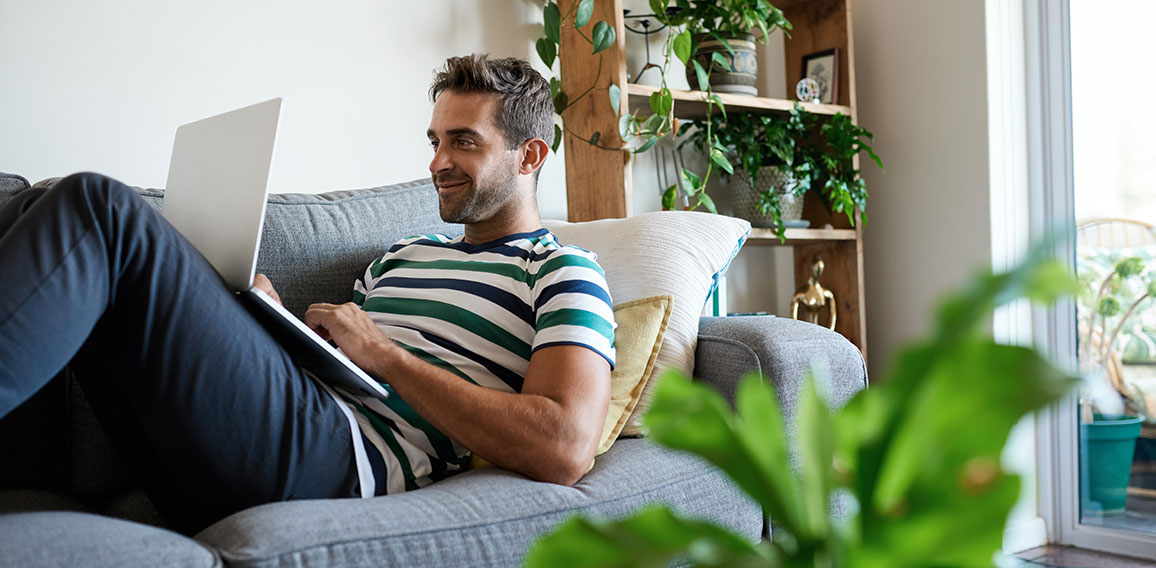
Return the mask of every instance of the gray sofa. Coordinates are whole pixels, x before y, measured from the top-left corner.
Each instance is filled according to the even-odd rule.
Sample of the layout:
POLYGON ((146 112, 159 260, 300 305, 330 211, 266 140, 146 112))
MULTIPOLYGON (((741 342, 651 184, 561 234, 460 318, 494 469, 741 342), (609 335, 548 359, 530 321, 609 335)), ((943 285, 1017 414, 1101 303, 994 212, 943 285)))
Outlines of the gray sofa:
MULTIPOLYGON (((170 531, 121 465, 68 371, 0 423, 0 566, 299 566, 516 566, 533 540, 576 512, 599 518, 620 518, 651 502, 663 502, 689 516, 716 522, 756 540, 764 530, 763 513, 718 470, 695 457, 658 447, 645 439, 621 439, 597 460, 593 470, 572 488, 542 483, 496 468, 475 469, 411 493, 368 499, 296 501, 254 507, 227 517, 190 538, 170 531)), ((313 195, 274 195, 270 199, 258 268, 275 282, 288 308, 299 314, 314 301, 347 302, 352 280, 393 241, 412 234, 462 231, 439 220, 432 185, 425 180, 378 188, 313 195)), ((702 318, 694 375, 731 399, 740 376, 758 369, 775 385, 789 418, 803 372, 813 360, 821 360, 831 372, 831 404, 841 405, 866 384, 865 364, 856 348, 840 336, 818 326, 775 317, 702 318)), ((19 191, 35 191, 19 176, 0 175, 0 207, 19 191)), ((150 204, 160 207, 161 191, 138 190, 150 204)))

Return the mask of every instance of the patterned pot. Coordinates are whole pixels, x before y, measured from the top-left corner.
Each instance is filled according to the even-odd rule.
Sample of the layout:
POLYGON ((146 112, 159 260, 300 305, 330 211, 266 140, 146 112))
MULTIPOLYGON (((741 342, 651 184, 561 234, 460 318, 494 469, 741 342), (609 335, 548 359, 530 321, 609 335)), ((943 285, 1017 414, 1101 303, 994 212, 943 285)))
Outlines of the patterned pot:
MULTIPOLYGON (((757 96, 756 84, 758 69, 754 36, 750 34, 738 36, 724 36, 734 51, 733 56, 723 43, 710 34, 696 34, 695 39, 697 47, 692 59, 699 62, 705 70, 710 71, 710 81, 714 92, 730 93, 757 96), (712 68, 712 53, 719 53, 730 63, 732 71, 726 71, 717 64, 712 68)), ((691 90, 701 90, 693 64, 686 66, 686 75, 691 90)))
POLYGON ((773 189, 779 201, 783 220, 790 227, 790 221, 797 221, 801 219, 804 199, 803 195, 795 196, 791 191, 795 185, 795 179, 791 173, 776 166, 762 166, 759 171, 753 187, 746 171, 740 169, 735 172, 731 185, 734 216, 750 221, 752 226, 762 228, 776 228, 775 222, 770 215, 761 213, 759 206, 759 195, 764 191, 773 189))

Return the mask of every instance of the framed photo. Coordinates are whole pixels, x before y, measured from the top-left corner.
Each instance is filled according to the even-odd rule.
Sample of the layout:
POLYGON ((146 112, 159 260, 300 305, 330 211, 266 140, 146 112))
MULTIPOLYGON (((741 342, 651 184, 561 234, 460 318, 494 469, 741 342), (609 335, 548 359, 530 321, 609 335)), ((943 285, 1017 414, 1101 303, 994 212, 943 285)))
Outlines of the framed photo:
POLYGON ((803 77, 810 78, 816 81, 819 87, 819 98, 821 103, 836 104, 838 100, 839 72, 839 51, 837 47, 827 50, 803 56, 803 77))

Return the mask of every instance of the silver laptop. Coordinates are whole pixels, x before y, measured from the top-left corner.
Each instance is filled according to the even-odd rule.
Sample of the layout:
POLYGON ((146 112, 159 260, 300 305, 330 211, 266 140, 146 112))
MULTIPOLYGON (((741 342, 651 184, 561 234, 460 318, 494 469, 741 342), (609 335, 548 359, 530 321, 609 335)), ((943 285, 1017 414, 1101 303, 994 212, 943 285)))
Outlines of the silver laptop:
POLYGON ((253 285, 267 198, 267 182, 273 155, 281 105, 279 98, 181 126, 177 129, 163 204, 163 216, 193 244, 218 272, 246 306, 282 345, 295 361, 320 380, 341 387, 351 393, 386 398, 389 394, 376 379, 361 369, 273 299, 253 285))

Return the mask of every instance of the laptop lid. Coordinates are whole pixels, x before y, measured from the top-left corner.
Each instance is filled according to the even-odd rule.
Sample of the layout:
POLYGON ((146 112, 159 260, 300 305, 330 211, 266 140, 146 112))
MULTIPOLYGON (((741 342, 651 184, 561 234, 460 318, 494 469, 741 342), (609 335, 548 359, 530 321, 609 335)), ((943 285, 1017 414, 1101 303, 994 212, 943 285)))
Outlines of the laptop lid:
POLYGON ((246 290, 251 287, 257 259, 265 211, 268 181, 282 101, 278 98, 187 124, 177 128, 161 214, 194 245, 234 290, 246 290))

